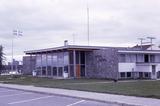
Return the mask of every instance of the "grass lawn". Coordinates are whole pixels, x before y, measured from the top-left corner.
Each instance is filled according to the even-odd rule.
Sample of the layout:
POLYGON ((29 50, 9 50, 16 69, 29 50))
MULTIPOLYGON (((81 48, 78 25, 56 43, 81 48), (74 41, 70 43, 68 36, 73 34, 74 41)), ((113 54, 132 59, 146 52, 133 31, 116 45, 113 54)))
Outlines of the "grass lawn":
POLYGON ((159 98, 160 100, 160 81, 156 81, 148 80, 149 81, 138 80, 134 81, 132 80, 128 82, 124 81, 120 81, 116 83, 115 83, 112 81, 101 79, 69 79, 65 80, 45 78, 40 78, 24 76, 17 76, 19 77, 12 76, 14 77, 8 76, 0 76, 0 82, 14 84, 16 84, 31 85, 44 87, 59 88, 71 89, 78 90, 86 91, 99 92, 106 93, 119 94, 126 95, 141 96, 146 97, 159 98))

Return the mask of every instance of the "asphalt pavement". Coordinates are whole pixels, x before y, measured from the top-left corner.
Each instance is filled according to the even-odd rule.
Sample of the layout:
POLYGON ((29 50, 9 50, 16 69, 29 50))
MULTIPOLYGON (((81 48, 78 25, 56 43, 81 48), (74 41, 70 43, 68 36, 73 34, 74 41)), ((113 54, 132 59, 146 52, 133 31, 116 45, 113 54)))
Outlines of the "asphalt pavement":
POLYGON ((0 106, 119 106, 118 104, 108 103, 93 101, 89 100, 81 99, 70 97, 61 96, 50 94, 38 93, 25 91, 21 90, 17 90, 13 89, 0 87, 0 106))

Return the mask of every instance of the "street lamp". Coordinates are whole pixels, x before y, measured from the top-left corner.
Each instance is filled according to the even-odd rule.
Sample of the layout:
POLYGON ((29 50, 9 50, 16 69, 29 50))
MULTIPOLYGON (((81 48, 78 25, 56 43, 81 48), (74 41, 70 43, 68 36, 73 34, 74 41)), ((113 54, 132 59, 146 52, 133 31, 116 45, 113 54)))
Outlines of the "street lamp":
POLYGON ((14 66, 13 63, 14 61, 13 60, 14 56, 13 58, 14 54, 14 50, 13 52, 14 44, 14 37, 17 36, 22 36, 22 31, 21 31, 17 29, 12 31, 14 32, 13 33, 12 36, 13 34, 12 39, 12 59, 11 63, 12 61, 11 68, 12 72, 14 70, 14 66))

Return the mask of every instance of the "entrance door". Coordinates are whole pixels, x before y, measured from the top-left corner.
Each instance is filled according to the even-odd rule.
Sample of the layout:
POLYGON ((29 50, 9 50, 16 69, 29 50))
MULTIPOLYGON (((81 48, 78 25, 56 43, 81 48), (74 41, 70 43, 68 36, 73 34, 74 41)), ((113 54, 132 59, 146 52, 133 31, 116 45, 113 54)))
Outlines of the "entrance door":
POLYGON ((156 79, 156 65, 152 65, 152 79, 156 79))

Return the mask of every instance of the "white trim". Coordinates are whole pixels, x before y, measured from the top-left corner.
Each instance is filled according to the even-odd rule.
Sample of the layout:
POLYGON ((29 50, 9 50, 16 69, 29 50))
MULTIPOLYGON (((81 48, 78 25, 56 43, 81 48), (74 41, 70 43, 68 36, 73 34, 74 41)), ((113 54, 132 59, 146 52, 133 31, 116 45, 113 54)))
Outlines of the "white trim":
POLYGON ((130 51, 119 50, 118 53, 140 53, 145 54, 143 53, 148 53, 151 54, 149 53, 154 54, 160 54, 160 51, 134 51, 130 50, 130 51))

